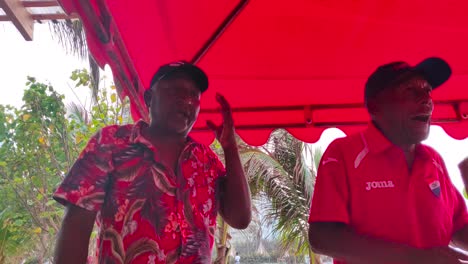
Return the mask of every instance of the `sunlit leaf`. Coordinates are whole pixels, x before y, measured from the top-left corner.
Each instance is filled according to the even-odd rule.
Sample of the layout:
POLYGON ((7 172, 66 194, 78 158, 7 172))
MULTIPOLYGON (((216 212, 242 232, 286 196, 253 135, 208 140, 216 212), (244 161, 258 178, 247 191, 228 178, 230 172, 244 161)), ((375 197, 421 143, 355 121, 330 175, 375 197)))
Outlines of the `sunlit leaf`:
POLYGON ((110 97, 112 103, 115 103, 117 101, 117 97, 115 93, 112 93, 110 97))
POLYGON ((26 121, 30 119, 31 115, 29 114, 24 114, 22 119, 24 120, 22 121, 26 121))

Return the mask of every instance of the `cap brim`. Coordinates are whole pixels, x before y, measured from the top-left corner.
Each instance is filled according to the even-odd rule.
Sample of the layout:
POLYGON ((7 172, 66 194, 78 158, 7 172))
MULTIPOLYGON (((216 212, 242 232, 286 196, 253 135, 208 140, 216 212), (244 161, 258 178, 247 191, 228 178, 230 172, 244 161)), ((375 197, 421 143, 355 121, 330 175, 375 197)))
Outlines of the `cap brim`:
POLYGON ((414 70, 423 76, 432 87, 434 89, 438 87, 444 83, 451 77, 452 71, 448 63, 442 59, 434 57, 426 59, 414 67, 414 70))

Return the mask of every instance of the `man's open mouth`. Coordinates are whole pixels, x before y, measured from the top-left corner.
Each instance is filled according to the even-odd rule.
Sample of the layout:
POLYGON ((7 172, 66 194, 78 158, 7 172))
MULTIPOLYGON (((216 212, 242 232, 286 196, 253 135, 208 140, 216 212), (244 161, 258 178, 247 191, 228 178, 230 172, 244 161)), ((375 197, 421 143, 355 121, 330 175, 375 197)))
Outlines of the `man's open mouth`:
POLYGON ((417 121, 423 122, 426 123, 430 120, 431 116, 432 115, 425 114, 423 115, 418 115, 411 118, 412 120, 417 121))
POLYGON ((182 111, 179 111, 178 114, 184 118, 189 119, 190 118, 190 114, 186 112, 182 111))

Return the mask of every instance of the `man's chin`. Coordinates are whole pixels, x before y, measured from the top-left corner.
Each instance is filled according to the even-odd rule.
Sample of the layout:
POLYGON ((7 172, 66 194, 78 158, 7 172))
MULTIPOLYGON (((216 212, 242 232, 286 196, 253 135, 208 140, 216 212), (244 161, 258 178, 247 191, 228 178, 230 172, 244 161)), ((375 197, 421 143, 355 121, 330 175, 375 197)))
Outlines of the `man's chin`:
POLYGON ((414 144, 418 144, 422 142, 428 138, 429 134, 429 128, 427 131, 423 132, 413 133, 413 135, 412 140, 414 144))
POLYGON ((194 125, 189 126, 185 125, 181 126, 175 126, 170 129, 174 134, 182 136, 187 136, 190 132, 193 126, 194 125))

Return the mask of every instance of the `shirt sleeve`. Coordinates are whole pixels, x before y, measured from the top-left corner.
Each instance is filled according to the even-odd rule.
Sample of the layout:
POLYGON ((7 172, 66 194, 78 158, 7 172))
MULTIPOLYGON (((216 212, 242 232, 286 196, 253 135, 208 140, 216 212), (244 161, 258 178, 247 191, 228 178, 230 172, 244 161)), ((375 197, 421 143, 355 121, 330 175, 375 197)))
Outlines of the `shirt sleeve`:
POLYGON ((468 213, 467 213, 465 201, 461 194, 457 191, 453 185, 452 184, 452 189, 454 193, 455 204, 454 208, 453 225, 453 233, 455 233, 466 225, 468 224, 468 213))
POLYGON ((349 189, 345 161, 340 149, 341 139, 338 139, 331 143, 325 152, 321 160, 319 165, 309 217, 309 223, 314 222, 340 222, 348 224, 350 220, 348 207, 349 201, 349 189))
POLYGON ((452 224, 453 226, 452 235, 465 226, 468 222, 468 214, 465 201, 463 197, 453 184, 449 176, 445 163, 441 157, 438 154, 439 164, 442 164, 444 173, 446 175, 445 180, 447 183, 449 199, 452 206, 452 210, 453 215, 452 224))
POLYGON ((204 159, 206 164, 208 164, 210 171, 209 176, 213 177, 215 179, 226 176, 226 171, 225 166, 221 161, 218 156, 210 147, 206 146, 204 146, 204 155, 205 155, 204 159))
POLYGON ((222 177, 226 176, 226 170, 224 165, 220 160, 217 155, 213 155, 214 164, 214 169, 218 177, 222 177))
POLYGON ((99 211, 104 201, 107 183, 108 183, 108 173, 113 169, 112 158, 111 145, 103 142, 104 138, 109 139, 111 130, 105 128, 92 137, 62 182, 53 195, 54 199, 63 205, 72 204, 91 211, 99 211))

